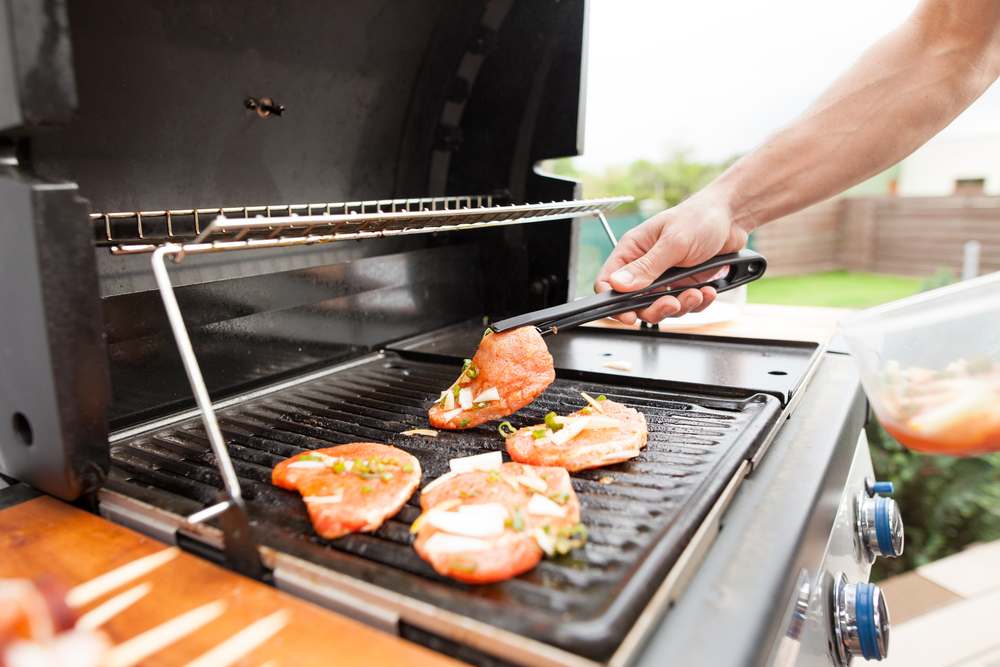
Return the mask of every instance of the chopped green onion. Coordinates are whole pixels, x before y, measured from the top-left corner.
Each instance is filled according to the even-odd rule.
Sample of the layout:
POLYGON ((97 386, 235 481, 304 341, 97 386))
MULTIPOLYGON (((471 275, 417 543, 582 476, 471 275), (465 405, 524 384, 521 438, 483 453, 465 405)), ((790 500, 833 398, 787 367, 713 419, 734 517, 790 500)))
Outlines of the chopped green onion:
POLYGON ((371 492, 372 488, 371 486, 364 486, 361 491, 363 495, 371 492))
POLYGON ((382 479, 384 482, 388 482, 392 480, 394 476, 391 472, 384 472, 382 475, 382 479))
POLYGON ((536 429, 532 431, 533 439, 540 439, 546 437, 547 429, 536 429))
POLYGON ((465 427, 471 422, 471 418, 467 418, 460 421, 459 425, 460 429, 465 427))
POLYGON ((499 470, 490 470, 488 476, 488 482, 499 482, 501 479, 501 474, 499 470))
POLYGON ((413 468, 411 464, 407 464, 402 467, 402 471, 406 473, 412 472, 413 468))
POLYGON ((598 402, 603 402, 607 400, 605 396, 604 395, 600 395, 597 399, 598 402))
POLYGON ((457 385, 453 387, 452 392, 452 393, 455 399, 459 398, 459 394, 461 389, 457 385))
POLYGON ((506 439, 511 437, 516 434, 517 430, 507 421, 502 421, 498 428, 501 435, 506 439))
POLYGON ((462 372, 464 372, 471 366, 472 360, 470 359, 464 359, 463 362, 462 372))
POLYGON ((325 459, 320 455, 307 454, 302 456, 297 460, 304 461, 322 461, 325 459))
POLYGON ((473 404, 473 409, 477 410, 480 409, 487 407, 488 403, 486 402, 479 402, 481 403, 477 403, 473 404))
POLYGON ((512 526, 513 529, 520 532, 524 530, 524 520, 519 507, 515 507, 513 511, 513 515, 512 526))
POLYGON ((563 428, 563 425, 555 421, 556 416, 555 412, 550 412, 545 415, 545 422, 549 429, 554 433, 559 430, 563 428))
POLYGON ((470 365, 465 372, 468 377, 475 379, 478 375, 478 369, 474 365, 470 365))
POLYGON ((398 460, 395 458, 391 458, 388 463, 394 466, 398 466, 399 464, 398 460))
POLYGON ((333 471, 338 473, 343 472, 347 469, 342 461, 338 460, 332 467, 333 471))
POLYGON ((450 567, 454 570, 467 573, 470 573, 475 571, 477 567, 477 562, 469 558, 461 557, 455 557, 450 560, 450 567))
POLYGON ((555 493, 549 496, 549 500, 550 499, 560 505, 564 505, 568 500, 569 496, 568 492, 564 492, 562 493, 555 493))

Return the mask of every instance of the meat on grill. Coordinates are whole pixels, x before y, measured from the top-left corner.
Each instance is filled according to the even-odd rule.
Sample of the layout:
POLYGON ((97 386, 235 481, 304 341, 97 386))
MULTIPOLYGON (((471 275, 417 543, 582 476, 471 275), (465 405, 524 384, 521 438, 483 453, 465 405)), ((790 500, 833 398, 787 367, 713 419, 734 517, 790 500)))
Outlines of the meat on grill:
POLYGON ((595 404, 603 413, 591 406, 564 417, 550 417, 549 421, 559 423, 561 429, 554 431, 546 424, 522 428, 506 440, 507 451, 514 461, 533 465, 560 466, 572 472, 618 463, 638 456, 647 441, 648 432, 645 417, 636 410, 608 400, 595 404))
POLYGON ((439 483, 433 482, 422 491, 421 505, 424 512, 412 527, 418 534, 414 546, 420 556, 432 565, 438 573, 464 582, 480 584, 508 579, 533 568, 545 553, 565 553, 582 544, 586 534, 580 523, 580 506, 567 473, 563 468, 529 466, 516 463, 505 463, 497 469, 488 471, 480 470, 453 475, 439 483))
POLYGON ((286 489, 296 490, 302 495, 314 527, 319 535, 327 539, 333 539, 352 532, 370 532, 376 530, 386 518, 393 516, 411 496, 421 480, 421 467, 416 458, 394 447, 375 443, 353 443, 301 453, 279 463, 272 472, 272 484, 286 489))
POLYGON ((491 333, 485 336, 471 362, 466 364, 460 377, 429 410, 430 423, 437 428, 446 429, 470 428, 494 419, 509 415, 530 403, 555 379, 553 360, 541 335, 531 326, 502 333, 491 333))

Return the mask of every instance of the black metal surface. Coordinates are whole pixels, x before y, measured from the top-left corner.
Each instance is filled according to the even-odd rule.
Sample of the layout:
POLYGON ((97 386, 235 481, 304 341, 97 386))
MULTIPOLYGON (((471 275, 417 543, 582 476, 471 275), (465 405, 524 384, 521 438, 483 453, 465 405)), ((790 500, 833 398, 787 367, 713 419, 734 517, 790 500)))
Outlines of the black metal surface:
MULTIPOLYGON (((546 338, 546 344, 553 357, 558 377, 600 382, 625 382, 633 386, 727 397, 742 398, 758 393, 769 393, 787 404, 818 361, 822 346, 815 342, 786 341, 723 337, 644 330, 630 330, 599 327, 583 327, 546 338), (629 371, 614 370, 603 365, 614 361, 626 361, 632 363, 629 371)), ((471 357, 477 349, 486 326, 482 320, 463 323, 393 345, 389 348, 411 356, 428 360, 471 357)))
MULTIPOLYGON (((460 365, 414 361, 388 351, 347 369, 219 412, 219 421, 247 502, 253 536, 258 542, 395 591, 600 660, 612 653, 742 460, 750 456, 777 425, 781 402, 761 394, 731 400, 631 388, 622 380, 599 384, 558 379, 533 403, 508 419, 516 427, 540 422, 547 411, 566 413, 584 406, 580 391, 602 394, 643 411, 649 423, 649 443, 637 460, 572 475, 590 537, 586 547, 560 559, 548 560, 515 580, 484 586, 467 586, 442 578, 411 549, 408 526, 419 513, 419 492, 373 535, 356 534, 328 542, 315 535, 300 496, 270 485, 270 470, 279 461, 300 451, 357 441, 387 442, 419 458, 426 483, 447 471, 449 459, 504 448, 495 423, 459 432, 443 432, 435 439, 399 435, 405 430, 427 426, 427 409, 442 387, 450 385, 460 365)), ((112 489, 128 492, 153 486, 161 493, 213 504, 221 482, 199 421, 193 419, 174 427, 139 436, 113 446, 112 489)))
POLYGON ((96 270, 88 233, 86 203, 79 196, 75 184, 46 182, 20 170, 10 169, 0 175, 0 229, 5 230, 0 248, 0 428, 0 471, 62 499, 71 500, 101 485, 109 464, 106 409, 110 392, 101 322, 96 270))
POLYGON ((736 253, 718 256, 693 267, 675 267, 668 270, 644 289, 634 292, 622 293, 612 290, 542 310, 491 323, 490 327, 493 331, 502 332, 527 326, 535 326, 544 337, 566 329, 631 310, 637 310, 648 306, 665 294, 664 288, 679 280, 701 273, 730 267, 728 273, 720 278, 683 288, 691 290, 711 285, 720 293, 751 282, 761 277, 766 269, 766 261, 763 256, 748 250, 742 250, 736 253))
POLYGON ((29 132, 38 125, 68 121, 77 103, 66 3, 66 0, 1 0, 0 5, 0 123, 0 131, 13 130, 19 133, 29 132))

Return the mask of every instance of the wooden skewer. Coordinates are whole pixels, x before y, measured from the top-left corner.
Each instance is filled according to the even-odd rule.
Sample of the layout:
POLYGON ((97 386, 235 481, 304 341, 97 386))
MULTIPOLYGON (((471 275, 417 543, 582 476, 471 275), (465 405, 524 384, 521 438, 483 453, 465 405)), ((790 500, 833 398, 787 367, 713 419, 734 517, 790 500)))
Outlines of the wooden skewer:
POLYGON ((90 580, 71 589, 67 594, 65 600, 67 605, 71 608, 79 608, 153 570, 172 560, 180 553, 180 549, 176 547, 169 548, 136 560, 90 580))
MULTIPOLYGON (((228 667, 238 660, 252 651, 275 635, 291 621, 291 614, 287 609, 283 609, 253 623, 187 664, 185 667, 228 667)), ((276 661, 271 661, 265 665, 276 664, 276 661)))
POLYGON ((77 630, 93 630, 101 626, 112 618, 126 609, 150 592, 152 588, 152 583, 146 582, 126 591, 110 599, 79 617, 75 625, 77 630))
POLYGON ((118 645, 111 649, 101 667, 132 667, 146 658, 201 628, 224 613, 228 605, 227 601, 219 600, 189 611, 159 625, 118 645))

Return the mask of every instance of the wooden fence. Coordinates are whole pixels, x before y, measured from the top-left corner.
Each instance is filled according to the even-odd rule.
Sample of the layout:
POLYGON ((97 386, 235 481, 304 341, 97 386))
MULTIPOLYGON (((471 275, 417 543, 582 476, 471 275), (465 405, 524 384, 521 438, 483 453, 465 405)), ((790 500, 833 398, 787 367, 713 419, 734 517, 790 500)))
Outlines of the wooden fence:
POLYGON ((940 267, 946 267, 957 276, 961 275, 964 243, 973 239, 981 243, 980 275, 1000 270, 1000 197, 976 196, 955 196, 935 198, 874 197, 870 198, 835 198, 766 225, 753 233, 752 246, 768 258, 768 275, 792 275, 839 269, 862 272, 921 277, 931 275, 940 267))

